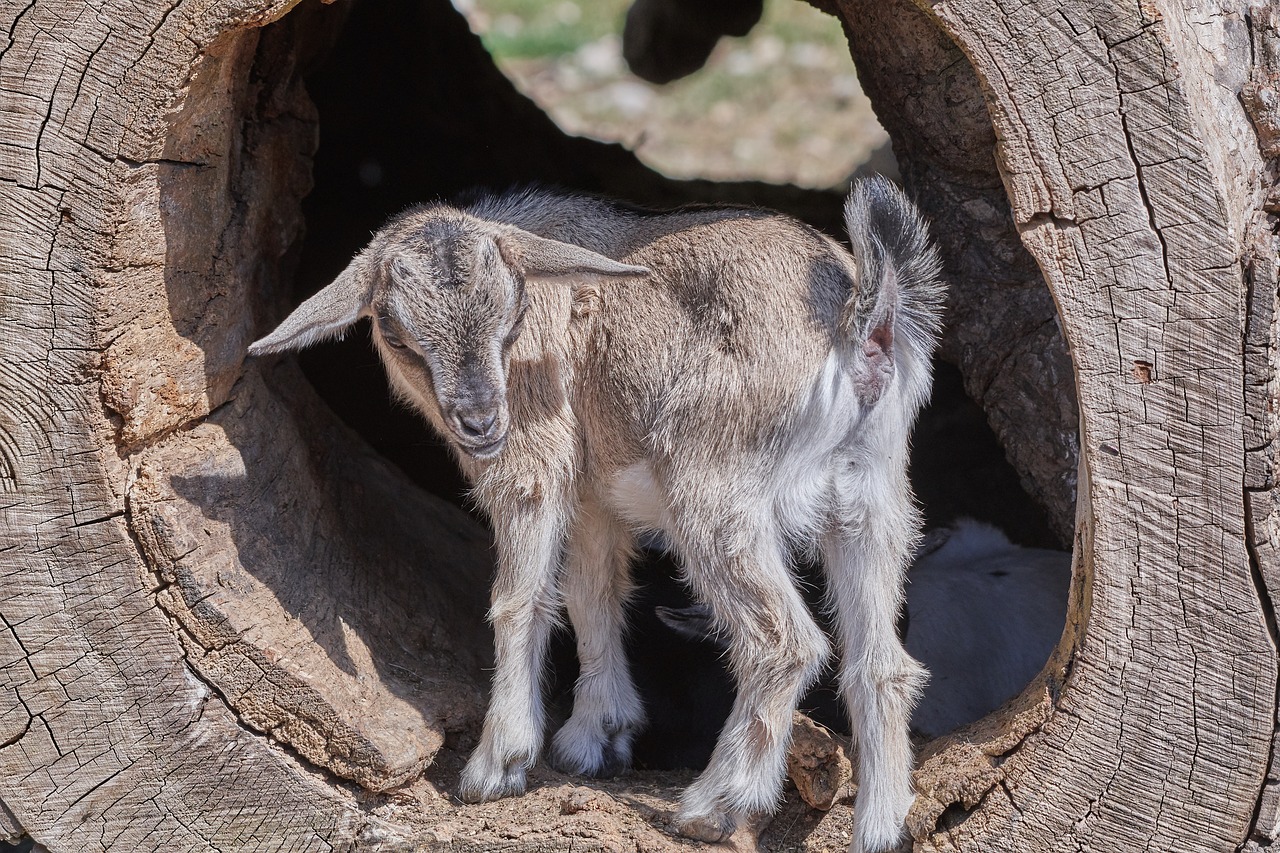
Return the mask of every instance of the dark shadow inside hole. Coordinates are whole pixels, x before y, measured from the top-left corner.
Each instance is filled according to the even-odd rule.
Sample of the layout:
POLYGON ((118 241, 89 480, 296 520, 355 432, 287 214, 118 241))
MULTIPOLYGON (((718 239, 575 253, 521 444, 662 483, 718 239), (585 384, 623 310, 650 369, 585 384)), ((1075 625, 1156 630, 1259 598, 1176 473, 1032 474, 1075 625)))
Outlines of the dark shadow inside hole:
MULTIPOLYGON (((411 205, 479 186, 496 188, 533 181, 660 205, 692 200, 748 201, 782 209, 834 234, 839 232, 840 195, 750 183, 729 185, 671 181, 647 169, 620 147, 565 136, 544 113, 514 90, 447 0, 377 0, 333 10, 348 17, 330 55, 306 81, 320 119, 320 146, 314 162, 315 188, 302 206, 309 230, 299 258, 295 302, 326 284, 389 216, 411 205)), ((672 634, 653 617, 654 605, 679 607, 689 602, 671 561, 654 557, 636 568, 641 590, 634 604, 629 649, 651 719, 650 731, 637 743, 636 763, 656 769, 704 764, 733 696, 717 648, 692 644, 672 634)), ((1026 496, 981 410, 966 396, 957 369, 940 362, 932 401, 915 432, 912 473, 929 525, 943 525, 965 515, 994 523, 1018 544, 1052 548, 1055 540, 1042 514, 1026 496)), ((310 349, 300 359, 308 379, 338 416, 425 490, 464 506, 466 487, 442 441, 414 413, 390 399, 381 365, 369 346, 367 325, 362 325, 343 342, 310 349)), ((553 687, 564 714, 576 669, 571 635, 565 631, 555 640, 553 687)), ((832 726, 845 728, 831 685, 825 681, 801 705, 832 726)))
POLYGON ((990 523, 1004 532, 1013 543, 1034 548, 1057 548, 1057 540, 1040 507, 1028 498, 981 408, 966 394, 959 369, 941 360, 935 362, 933 391, 930 403, 921 414, 912 436, 911 477, 917 498, 925 512, 925 528, 945 526, 966 517, 990 523))

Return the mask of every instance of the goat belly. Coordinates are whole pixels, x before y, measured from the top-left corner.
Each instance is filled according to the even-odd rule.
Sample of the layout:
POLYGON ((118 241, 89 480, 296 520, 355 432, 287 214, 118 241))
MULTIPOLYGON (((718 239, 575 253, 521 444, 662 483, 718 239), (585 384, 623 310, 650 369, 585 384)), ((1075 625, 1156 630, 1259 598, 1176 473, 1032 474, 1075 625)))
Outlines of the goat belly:
POLYGON ((608 500, 613 511, 629 525, 638 530, 649 531, 666 531, 669 526, 670 515, 666 497, 655 477, 652 468, 645 462, 636 462, 622 469, 614 475, 609 485, 608 500))

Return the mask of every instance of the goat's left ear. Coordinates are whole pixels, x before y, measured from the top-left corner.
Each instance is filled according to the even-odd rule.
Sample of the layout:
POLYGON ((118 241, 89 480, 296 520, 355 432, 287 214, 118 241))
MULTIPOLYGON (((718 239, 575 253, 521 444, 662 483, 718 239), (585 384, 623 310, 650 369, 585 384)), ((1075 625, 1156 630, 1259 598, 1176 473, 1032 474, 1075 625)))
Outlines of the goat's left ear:
POLYGON ((357 255, 343 272, 332 282, 300 305, 270 334, 250 345, 248 354, 255 356, 303 348, 312 344, 341 334, 359 319, 370 303, 372 289, 371 262, 366 250, 357 255))
POLYGON ((650 275, 650 270, 645 267, 621 263, 585 248, 570 243, 539 237, 522 229, 502 235, 496 241, 503 260, 509 265, 521 271, 528 278, 547 278, 591 276, 622 277, 641 277, 650 275))

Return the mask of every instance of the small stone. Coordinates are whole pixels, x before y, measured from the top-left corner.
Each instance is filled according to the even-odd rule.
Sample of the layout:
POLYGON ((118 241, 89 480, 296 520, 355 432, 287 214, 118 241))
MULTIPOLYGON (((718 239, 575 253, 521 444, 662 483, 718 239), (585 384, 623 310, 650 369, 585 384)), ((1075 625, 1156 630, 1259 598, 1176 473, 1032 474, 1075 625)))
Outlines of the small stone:
POLYGON ((452 844, 453 840, 453 834, 444 826, 439 826, 433 828, 427 829, 422 836, 423 841, 428 844, 441 844, 445 845, 452 844))
POLYGON ((576 787, 570 791, 560 804, 560 811, 562 815, 570 815, 588 811, 604 811, 613 800, 605 793, 585 787, 576 787))
POLYGON ((607 94, 611 103, 619 112, 628 117, 634 117, 644 114, 653 103, 655 96, 652 90, 642 83, 630 81, 620 81, 608 87, 607 94))

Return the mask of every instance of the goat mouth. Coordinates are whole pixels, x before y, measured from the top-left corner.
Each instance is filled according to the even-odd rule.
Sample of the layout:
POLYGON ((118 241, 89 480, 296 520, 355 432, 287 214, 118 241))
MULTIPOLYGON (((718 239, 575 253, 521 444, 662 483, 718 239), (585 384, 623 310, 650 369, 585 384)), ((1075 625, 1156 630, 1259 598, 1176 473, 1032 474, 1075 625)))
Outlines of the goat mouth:
POLYGON ((459 442, 459 446, 462 451, 473 458, 482 459, 489 459, 499 454, 505 446, 507 436, 504 435, 494 440, 483 444, 463 443, 459 442))

